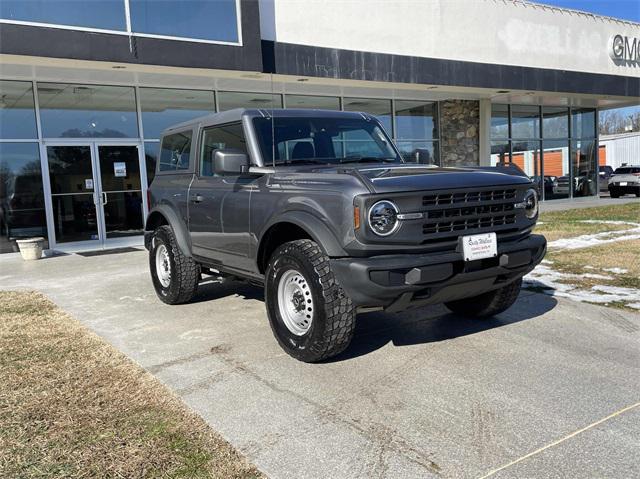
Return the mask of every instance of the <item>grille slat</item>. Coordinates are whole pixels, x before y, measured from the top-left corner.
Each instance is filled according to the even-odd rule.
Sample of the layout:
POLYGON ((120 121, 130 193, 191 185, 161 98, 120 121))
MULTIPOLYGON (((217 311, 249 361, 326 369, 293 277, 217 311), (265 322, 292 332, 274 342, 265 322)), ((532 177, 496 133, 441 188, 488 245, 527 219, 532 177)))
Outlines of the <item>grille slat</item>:
POLYGON ((516 224, 516 212, 514 206, 514 202, 516 198, 516 189, 492 189, 488 190, 453 193, 442 193, 423 196, 422 203, 425 208, 425 221, 423 225, 423 231, 424 235, 448 236, 455 235, 472 230, 476 231, 500 229, 516 224))

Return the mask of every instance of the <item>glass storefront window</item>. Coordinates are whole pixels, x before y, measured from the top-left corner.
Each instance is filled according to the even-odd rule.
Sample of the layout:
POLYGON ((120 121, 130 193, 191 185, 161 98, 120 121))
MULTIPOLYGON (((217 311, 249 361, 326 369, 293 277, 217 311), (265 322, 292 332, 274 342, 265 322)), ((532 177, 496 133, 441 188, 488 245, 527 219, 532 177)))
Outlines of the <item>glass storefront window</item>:
POLYGON ((540 137, 540 114, 538 106, 522 105, 511 105, 511 112, 512 123, 511 132, 511 137, 521 139, 532 139, 540 137))
POLYGON ((37 139, 37 134, 34 101, 32 86, 31 82, 13 81, 0 81, 0 138, 5 139, 37 139))
POLYGON ((491 166, 495 166, 499 163, 510 163, 510 148, 508 139, 503 141, 491 141, 491 166))
POLYGON ((388 134, 392 137, 392 109, 390 100, 378 99, 356 98, 347 98, 343 98, 344 108, 345 111, 359 111, 364 112, 376 117, 381 123, 388 134))
POLYGON ((187 1, 175 0, 156 1, 152 0, 129 0, 132 32, 140 33, 205 40, 231 42, 235 43, 239 41, 236 5, 236 0, 191 0, 187 1))
POLYGON ((162 131, 167 127, 211 113, 215 111, 215 99, 213 91, 182 90, 178 89, 148 88, 139 88, 141 106, 143 131, 145 139, 158 139, 162 131))
POLYGON ((542 142, 543 148, 544 186, 544 199, 555 199, 568 198, 570 193, 569 162, 569 145, 568 140, 546 140, 542 142))
POLYGON ((336 97, 314 96, 302 95, 285 95, 286 108, 315 109, 336 110, 340 110, 340 99, 336 97))
POLYGON ((435 103, 431 102, 398 100, 395 102, 396 126, 396 138, 400 139, 417 140, 430 140, 438 137, 437 129, 436 112, 437 108, 435 103))
POLYGON ((509 138, 509 124, 508 105, 498 104, 493 104, 492 107, 491 120, 490 135, 492 139, 505 139, 509 138))
POLYGON ((512 162, 521 168, 534 183, 538 183, 539 191, 542 191, 542 174, 540 148, 540 141, 513 141, 512 146, 512 162))
POLYGON ((37 83, 40 114, 44 138, 131 138, 138 137, 135 92, 133 87, 47 83, 37 83))
POLYGON ((572 109, 572 138, 594 138, 596 131, 596 117, 594 109, 572 109))
POLYGON ((569 134, 569 110, 565 107, 543 107, 542 113, 543 115, 543 138, 568 138, 569 134))
POLYGON ((40 236, 47 239, 47 230, 40 157, 37 143, 0 143, 0 253, 17 252, 18 250, 15 240, 40 236))
POLYGON ((122 31, 126 31, 125 5, 124 0, 97 0, 89 1, 67 0, 3 0, 0 4, 0 18, 10 20, 33 22, 101 29, 122 31))
POLYGON ((573 197, 591 196, 596 194, 598 190, 598 173, 595 160, 595 152, 596 144, 594 140, 580 140, 571 142, 572 167, 573 179, 573 197))
POLYGON ((278 94, 262 93, 227 92, 226 92, 218 92, 218 107, 221 112, 237 108, 254 108, 259 109, 282 108, 282 96, 278 94))
POLYGON ((146 169, 147 177, 147 186, 150 186, 152 181, 155 176, 159 147, 159 142, 144 142, 144 152, 146 169))
POLYGON ((400 141, 396 143, 403 159, 407 162, 440 165, 439 151, 437 147, 437 142, 420 142, 400 141))

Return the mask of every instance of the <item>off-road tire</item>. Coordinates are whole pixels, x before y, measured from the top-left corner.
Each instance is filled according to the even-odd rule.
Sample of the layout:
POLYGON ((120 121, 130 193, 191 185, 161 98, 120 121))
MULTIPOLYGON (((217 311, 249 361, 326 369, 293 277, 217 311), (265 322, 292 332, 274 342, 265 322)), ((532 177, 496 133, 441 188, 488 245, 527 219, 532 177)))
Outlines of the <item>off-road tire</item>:
POLYGON ((517 299, 521 290, 522 280, 521 278, 499 289, 487 292, 480 295, 450 302, 445 303, 446 307, 453 312, 464 316, 478 318, 488 318, 503 312, 512 306, 517 299))
POLYGON ((178 246, 173 230, 170 226, 164 225, 157 228, 154 232, 151 242, 149 257, 149 263, 152 280, 157 296, 164 302, 172 305, 185 303, 191 300, 197 292, 198 283, 200 278, 200 267, 192 258, 184 255, 178 246), (168 287, 164 287, 159 280, 156 268, 156 254, 157 250, 160 245, 165 245, 169 258, 171 270, 170 282, 168 287))
POLYGON ((305 239, 286 243, 277 248, 269 260, 265 278, 265 300, 270 326, 279 344, 289 355, 303 362, 316 362, 337 355, 347 348, 353 336, 355 325, 355 309, 350 299, 338 284, 330 267, 329 259, 315 242, 305 239), (308 331, 302 335, 295 335, 286 326, 281 316, 278 301, 278 287, 280 279, 286 272, 294 269, 304 276, 311 292, 314 308, 312 321, 308 331))

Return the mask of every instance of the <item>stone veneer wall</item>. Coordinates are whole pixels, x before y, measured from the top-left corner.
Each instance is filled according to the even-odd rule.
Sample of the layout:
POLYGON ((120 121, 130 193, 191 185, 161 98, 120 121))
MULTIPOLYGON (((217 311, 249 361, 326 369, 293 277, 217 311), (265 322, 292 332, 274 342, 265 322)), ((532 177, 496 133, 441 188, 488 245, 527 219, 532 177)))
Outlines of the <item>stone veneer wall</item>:
POLYGON ((472 166, 479 165, 479 130, 480 126, 479 101, 471 100, 447 100, 440 103, 441 162, 442 166, 472 166))

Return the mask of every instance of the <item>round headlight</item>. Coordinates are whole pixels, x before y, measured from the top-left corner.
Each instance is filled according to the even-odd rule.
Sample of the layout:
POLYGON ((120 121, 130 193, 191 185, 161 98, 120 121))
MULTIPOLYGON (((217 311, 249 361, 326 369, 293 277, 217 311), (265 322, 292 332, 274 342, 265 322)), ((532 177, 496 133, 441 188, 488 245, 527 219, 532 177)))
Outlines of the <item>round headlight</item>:
POLYGON ((534 219, 538 214, 539 204, 538 199, 538 195, 537 191, 533 189, 529 189, 525 194, 523 203, 524 203, 525 214, 528 219, 534 219))
POLYGON ((368 216, 368 222, 371 229, 374 233, 380 236, 387 236, 393 233, 399 226, 399 222, 397 218, 398 210, 395 204, 387 200, 383 200, 376 203, 370 208, 368 216))

